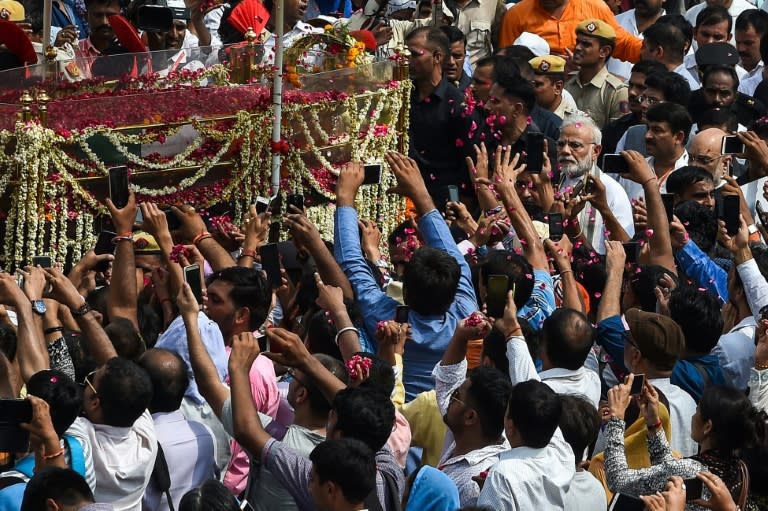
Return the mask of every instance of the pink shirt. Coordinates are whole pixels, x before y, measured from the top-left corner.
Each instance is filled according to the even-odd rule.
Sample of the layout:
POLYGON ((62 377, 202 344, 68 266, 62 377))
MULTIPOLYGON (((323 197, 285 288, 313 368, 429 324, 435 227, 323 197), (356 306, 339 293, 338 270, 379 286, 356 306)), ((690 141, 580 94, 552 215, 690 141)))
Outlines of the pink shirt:
MULTIPOLYGON (((280 401, 280 395, 278 390, 274 368, 272 361, 260 355, 255 361, 249 373, 252 396, 257 410, 262 413, 268 415, 274 419, 276 416, 280 401)), ((249 459, 247 454, 233 438, 231 442, 232 456, 223 481, 224 485, 235 495, 241 494, 245 489, 247 483, 249 470, 249 459)), ((231 351, 231 347, 227 346, 226 348, 228 355, 231 351)), ((224 380, 229 385, 229 376, 224 380)))

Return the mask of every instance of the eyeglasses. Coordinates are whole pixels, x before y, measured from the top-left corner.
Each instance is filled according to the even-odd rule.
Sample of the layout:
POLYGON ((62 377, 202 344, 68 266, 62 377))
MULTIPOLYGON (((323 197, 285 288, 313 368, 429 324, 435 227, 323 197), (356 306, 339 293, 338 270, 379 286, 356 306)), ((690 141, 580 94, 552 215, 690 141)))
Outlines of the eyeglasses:
POLYGON ((454 402, 454 401, 459 403, 466 407, 467 405, 466 403, 459 398, 459 391, 460 387, 457 387, 451 394, 449 400, 450 402, 454 402))
POLYGON ((304 381, 296 376, 296 372, 294 368, 290 368, 287 372, 287 374, 291 376, 291 378, 295 380, 297 383, 306 388, 308 388, 308 387, 304 381))
POLYGON ((94 394, 94 396, 98 396, 98 392, 97 391, 93 385, 90 380, 93 375, 98 371, 94 370, 87 374, 84 379, 82 384, 80 384, 84 387, 87 385, 91 389, 94 394))
POLYGON ((594 142, 585 144, 580 142, 574 141, 562 141, 558 140, 556 143, 558 149, 563 149, 567 145, 571 150, 576 151, 580 150, 586 146, 595 144, 594 142))
POLYGON ((722 155, 714 157, 709 157, 702 155, 696 155, 689 153, 689 163, 695 163, 697 162, 703 165, 709 165, 723 158, 726 155, 722 155))
POLYGON ((663 101, 659 99, 654 97, 642 95, 637 97, 637 102, 641 104, 645 102, 646 102, 650 105, 654 105, 659 103, 663 101))

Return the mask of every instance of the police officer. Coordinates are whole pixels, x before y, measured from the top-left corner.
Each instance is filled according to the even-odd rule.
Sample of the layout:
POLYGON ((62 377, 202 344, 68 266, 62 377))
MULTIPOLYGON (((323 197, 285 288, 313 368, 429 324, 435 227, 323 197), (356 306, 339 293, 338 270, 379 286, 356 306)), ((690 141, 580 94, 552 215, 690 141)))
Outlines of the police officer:
POLYGON ((561 57, 553 55, 544 55, 528 60, 534 73, 533 83, 537 104, 541 107, 564 119, 568 116, 578 113, 578 108, 573 98, 568 91, 564 90, 566 61, 561 57))
POLYGON ((627 87, 620 78, 608 72, 606 63, 615 48, 616 33, 609 23, 595 19, 582 21, 576 28, 576 44, 573 54, 573 62, 580 66, 578 74, 566 83, 565 88, 573 97, 578 108, 589 115, 601 129, 608 122, 629 112, 627 87))

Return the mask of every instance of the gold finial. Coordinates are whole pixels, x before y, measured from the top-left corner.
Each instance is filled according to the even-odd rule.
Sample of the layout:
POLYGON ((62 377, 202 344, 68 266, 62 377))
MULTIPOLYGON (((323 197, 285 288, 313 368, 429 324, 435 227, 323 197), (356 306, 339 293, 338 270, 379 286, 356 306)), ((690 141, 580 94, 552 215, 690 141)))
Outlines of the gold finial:
POLYGON ((50 98, 45 90, 41 90, 37 93, 38 113, 39 121, 42 126, 47 126, 47 116, 48 115, 47 108, 47 104, 50 100, 50 98))
POLYGON ((249 43, 254 43, 254 42, 258 36, 254 31, 252 27, 248 27, 248 28, 244 36, 249 43))
POLYGON ((46 60, 50 62, 56 60, 57 54, 57 50, 54 46, 50 45, 48 45, 45 51, 45 56, 46 60))
POLYGON ((22 94, 20 98, 20 102, 22 106, 21 111, 19 114, 21 122, 26 122, 32 119, 31 105, 33 101, 33 97, 31 93, 26 89, 22 94))

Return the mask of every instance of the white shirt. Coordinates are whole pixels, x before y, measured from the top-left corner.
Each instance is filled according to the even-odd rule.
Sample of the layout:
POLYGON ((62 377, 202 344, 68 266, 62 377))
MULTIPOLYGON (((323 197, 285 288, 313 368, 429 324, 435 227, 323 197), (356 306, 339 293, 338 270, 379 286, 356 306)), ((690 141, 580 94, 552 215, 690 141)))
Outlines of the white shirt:
POLYGON ((740 77, 740 83, 738 91, 753 97, 756 87, 763 81, 763 74, 764 64, 762 60, 756 67, 756 68, 746 74, 746 75, 742 80, 740 77))
MULTIPOLYGON (((690 72, 686 67, 685 59, 684 62, 671 71, 675 72, 684 78, 685 78, 688 83, 690 87, 691 91, 695 91, 701 87, 697 77, 690 72)), ((694 57, 694 64, 695 62, 695 55, 694 57)))
POLYGON ((565 511, 589 511, 602 510, 607 508, 607 500, 605 490, 599 481, 589 472, 585 470, 577 470, 574 475, 571 485, 566 495, 565 507, 565 511))
MULTIPOLYGON (((691 50, 685 55, 683 64, 685 67, 691 78, 695 80, 697 84, 696 88, 691 88, 694 90, 701 87, 701 83, 699 77, 698 68, 694 51, 691 50)), ((740 82, 740 86, 739 91, 741 91, 741 84, 742 80, 747 78, 751 73, 747 72, 743 67, 737 64, 735 67, 736 72, 740 82)))
POLYGON ((547 385, 558 394, 573 395, 583 397, 590 401, 597 409, 599 405, 601 386, 598 374, 581 366, 578 370, 570 370, 562 368, 554 368, 543 371, 539 374, 541 381, 547 385))
POLYGON ((668 411, 670 415, 671 429, 671 440, 670 445, 672 449, 681 453, 683 457, 689 457, 698 453, 698 445, 691 437, 691 418, 696 412, 696 404, 692 397, 684 390, 680 387, 671 383, 670 378, 655 378, 649 380, 651 384, 660 390, 666 397, 669 403, 668 411))
MULTIPOLYGON (((636 9, 631 9, 615 16, 616 22, 627 32, 643 40, 643 36, 638 29, 635 13, 636 9)), ((623 78, 626 82, 629 79, 633 63, 611 57, 607 63, 607 68, 611 73, 623 78)), ((667 14, 663 8, 659 16, 667 14)))
MULTIPOLYGON (((631 201, 642 197, 644 200, 644 191, 641 185, 623 177, 619 177, 618 182, 624 189, 631 201)), ((661 176, 659 185, 661 193, 666 193, 666 181, 670 174, 681 167, 688 165, 688 154, 685 150, 682 155, 677 159, 672 170, 664 176, 661 176)), ((646 159, 651 169, 655 170, 654 163, 654 157, 651 156, 646 159)))
POLYGON ((140 511, 143 494, 149 482, 157 452, 157 443, 153 421, 147 410, 134 423, 132 427, 117 427, 92 423, 86 418, 78 417, 67 432, 81 441, 87 466, 92 463, 96 479, 96 487, 94 493, 96 501, 112 503, 115 511, 140 511))
MULTIPOLYGON (((746 0, 732 0, 731 6, 727 9, 732 18, 732 27, 735 27, 736 19, 743 11, 756 8, 755 6, 746 0)), ((692 27, 696 27, 696 18, 703 9, 707 7, 707 2, 705 1, 692 7, 685 13, 685 19, 690 23, 692 27)), ((729 42, 735 46, 735 42, 734 35, 732 30, 729 42)), ((695 39, 692 44, 694 51, 697 46, 695 39)))

